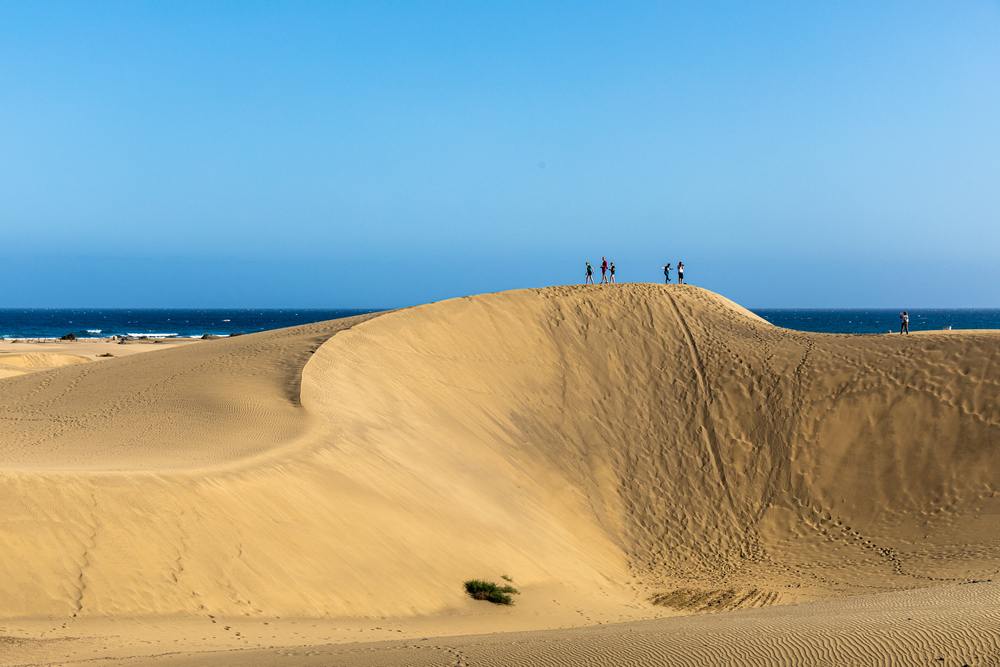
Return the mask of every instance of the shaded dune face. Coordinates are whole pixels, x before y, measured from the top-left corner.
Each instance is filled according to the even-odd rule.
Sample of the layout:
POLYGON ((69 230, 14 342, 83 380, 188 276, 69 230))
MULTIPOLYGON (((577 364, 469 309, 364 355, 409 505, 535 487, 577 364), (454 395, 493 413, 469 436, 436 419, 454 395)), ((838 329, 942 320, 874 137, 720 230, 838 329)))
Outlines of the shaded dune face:
POLYGON ((996 571, 1000 502, 995 496, 998 458, 998 387, 992 365, 1000 344, 995 332, 850 337, 779 330, 724 298, 692 286, 623 285, 526 290, 458 299, 348 322, 330 322, 2 380, 0 500, 0 590, 0 615, 192 613, 290 615, 424 614, 463 605, 462 579, 510 571, 522 587, 557 584, 591 596, 593 606, 653 600, 687 611, 824 597, 988 578, 996 571))
POLYGON ((778 329, 718 295, 690 286, 619 285, 610 289, 563 288, 480 296, 394 314, 346 333, 343 346, 332 342, 306 371, 313 381, 347 388, 316 400, 315 411, 337 414, 344 434, 378 446, 412 465, 428 452, 454 449, 457 460, 473 449, 489 449, 514 468, 576 497, 610 541, 624 552, 633 573, 655 590, 696 583, 709 590, 727 586, 806 589, 816 595, 865 592, 979 578, 994 574, 998 448, 998 386, 991 367, 1000 343, 996 333, 859 336, 815 334, 778 329))

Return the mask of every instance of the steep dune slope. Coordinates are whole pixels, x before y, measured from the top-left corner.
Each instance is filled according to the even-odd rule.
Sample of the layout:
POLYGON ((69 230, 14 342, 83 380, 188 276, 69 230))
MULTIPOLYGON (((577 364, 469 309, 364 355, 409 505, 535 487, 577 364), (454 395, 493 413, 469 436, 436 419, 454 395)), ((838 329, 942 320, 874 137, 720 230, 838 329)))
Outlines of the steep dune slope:
POLYGON ((436 468, 440 456, 469 461, 470 451, 492 453, 553 492, 576 497, 610 543, 621 549, 649 595, 681 589, 680 596, 660 595, 675 607, 697 609, 735 587, 722 606, 845 593, 858 593, 990 577, 996 571, 997 541, 998 388, 990 367, 1000 344, 996 333, 932 334, 908 337, 819 335, 777 329, 721 297, 696 288, 623 285, 605 289, 565 288, 484 296, 398 313, 345 333, 342 344, 321 350, 329 385, 339 387, 323 412, 337 415, 344 438, 366 443, 430 479, 453 467, 436 468))
POLYGON ((779 330, 717 295, 691 286, 624 285, 519 291, 451 300, 350 323, 326 323, 98 364, 2 380, 0 567, 0 616, 185 613, 229 615, 408 615, 463 608, 462 578, 511 572, 526 593, 549 585, 585 593, 590 605, 647 605, 651 597, 680 610, 716 609, 990 578, 1000 549, 997 539, 998 387, 992 366, 1000 341, 996 333, 895 336, 832 336, 779 330))

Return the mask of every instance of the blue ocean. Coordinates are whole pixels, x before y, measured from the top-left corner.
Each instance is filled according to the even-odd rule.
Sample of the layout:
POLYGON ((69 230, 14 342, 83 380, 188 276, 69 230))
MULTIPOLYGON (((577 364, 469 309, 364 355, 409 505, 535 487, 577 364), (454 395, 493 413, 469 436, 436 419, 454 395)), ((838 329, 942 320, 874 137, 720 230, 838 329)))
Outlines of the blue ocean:
MULTIPOLYGON (((750 309, 756 314, 774 325, 789 329, 813 332, 851 334, 874 334, 900 331, 900 310, 888 309, 750 309)), ((924 310, 908 310, 910 331, 927 331, 942 330, 949 327, 955 330, 984 329, 1000 329, 1000 309, 928 309, 924 310)))
MULTIPOLYGON (((71 333, 80 338, 97 338, 124 335, 199 337, 206 334, 225 336, 236 333, 250 333, 375 312, 379 309, 0 309, 0 338, 57 338, 71 333)), ((899 311, 888 309, 751 309, 754 313, 779 327, 812 332, 858 334, 873 334, 899 330, 899 311)), ((1000 309, 929 309, 909 311, 911 331, 953 329, 1000 329, 1000 309)))
POLYGON ((0 309, 0 338, 57 338, 70 333, 79 338, 99 338, 130 334, 153 336, 175 335, 179 337, 199 337, 206 334, 225 336, 263 331, 375 312, 376 309, 108 309, 0 309))

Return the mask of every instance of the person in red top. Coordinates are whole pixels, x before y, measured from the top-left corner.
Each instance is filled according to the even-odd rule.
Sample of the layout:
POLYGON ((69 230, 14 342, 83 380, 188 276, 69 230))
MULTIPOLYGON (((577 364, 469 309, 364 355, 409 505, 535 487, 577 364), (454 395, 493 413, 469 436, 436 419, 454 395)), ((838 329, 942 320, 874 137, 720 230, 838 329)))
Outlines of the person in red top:
POLYGON ((602 257, 602 262, 601 266, 602 274, 602 284, 608 282, 607 277, 608 263, 605 257, 602 257))

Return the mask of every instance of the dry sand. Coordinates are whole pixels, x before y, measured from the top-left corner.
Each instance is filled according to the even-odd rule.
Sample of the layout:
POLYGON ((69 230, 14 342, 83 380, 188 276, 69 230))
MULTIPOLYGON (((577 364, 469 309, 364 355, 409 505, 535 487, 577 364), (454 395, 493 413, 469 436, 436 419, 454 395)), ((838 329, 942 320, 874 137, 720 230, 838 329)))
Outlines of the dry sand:
POLYGON ((810 334, 776 328, 720 296, 692 286, 620 285, 519 291, 465 298, 400 311, 179 346, 153 353, 63 365, 0 380, 0 662, 212 665, 495 664, 998 664, 1000 567, 1000 405, 993 363, 1000 346, 997 331, 865 336, 810 334), (468 599, 461 581, 504 574, 522 591, 513 608, 468 599))
POLYGON ((176 338, 155 340, 145 339, 116 340, 111 338, 79 339, 75 341, 66 341, 51 339, 0 339, 0 379, 64 366, 117 357, 128 356, 142 352, 166 349, 198 342, 197 340, 176 338))

